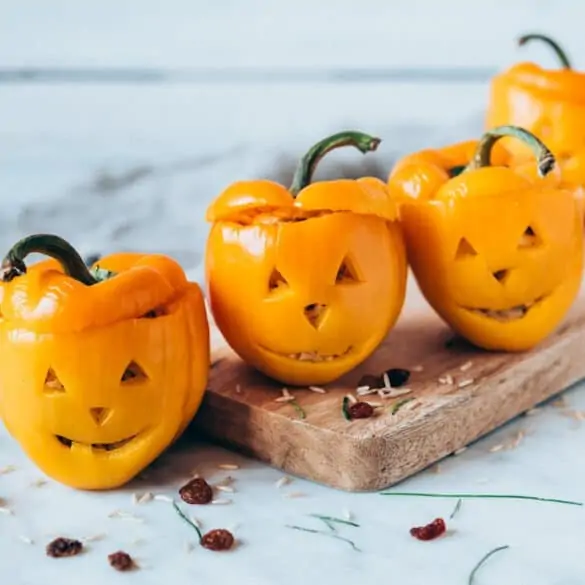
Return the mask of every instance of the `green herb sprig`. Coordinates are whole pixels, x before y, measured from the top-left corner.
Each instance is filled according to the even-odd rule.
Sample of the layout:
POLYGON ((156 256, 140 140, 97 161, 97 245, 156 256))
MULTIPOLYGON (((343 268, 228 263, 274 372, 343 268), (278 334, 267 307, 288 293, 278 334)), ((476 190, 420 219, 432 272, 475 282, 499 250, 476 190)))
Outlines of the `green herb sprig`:
POLYGON ((465 493, 457 494, 435 493, 411 492, 380 492, 380 495, 386 496, 407 497, 449 498, 460 499, 499 499, 528 500, 578 506, 583 506, 583 502, 553 498, 540 497, 527 495, 505 494, 477 494, 465 493))
POLYGON ((351 416, 349 412, 349 404, 350 400, 346 395, 343 399, 342 404, 342 413, 345 419, 349 421, 351 421, 351 416))
POLYGON ((468 585, 473 585, 473 583, 475 576, 478 571, 485 563, 490 557, 499 552, 509 548, 509 545, 503 545, 492 550, 487 553, 477 564, 472 570, 469 576, 468 581, 468 585))

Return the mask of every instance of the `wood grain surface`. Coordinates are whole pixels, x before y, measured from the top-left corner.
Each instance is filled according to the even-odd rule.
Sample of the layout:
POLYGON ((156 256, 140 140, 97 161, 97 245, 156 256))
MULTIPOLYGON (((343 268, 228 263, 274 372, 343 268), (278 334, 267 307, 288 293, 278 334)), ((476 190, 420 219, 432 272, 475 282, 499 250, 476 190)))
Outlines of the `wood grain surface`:
POLYGON ((454 336, 450 329, 426 306, 419 293, 411 287, 406 307, 397 325, 372 357, 355 370, 326 387, 327 394, 315 393, 308 389, 290 389, 307 415, 303 420, 290 403, 275 402, 283 387, 248 367, 226 345, 213 325, 213 359, 208 392, 195 424, 208 438, 262 460, 288 473, 348 491, 373 491, 395 484, 472 442, 585 377, 585 297, 581 295, 568 316, 553 335, 531 352, 520 354, 489 353, 474 348, 454 336), (342 415, 342 398, 349 393, 355 394, 358 382, 364 374, 378 374, 395 367, 413 370, 406 386, 413 391, 406 396, 414 398, 392 415, 392 405, 406 397, 382 399, 375 395, 366 397, 369 401, 383 404, 372 418, 348 422, 342 415), (450 376, 454 379, 452 384, 438 382, 450 376))

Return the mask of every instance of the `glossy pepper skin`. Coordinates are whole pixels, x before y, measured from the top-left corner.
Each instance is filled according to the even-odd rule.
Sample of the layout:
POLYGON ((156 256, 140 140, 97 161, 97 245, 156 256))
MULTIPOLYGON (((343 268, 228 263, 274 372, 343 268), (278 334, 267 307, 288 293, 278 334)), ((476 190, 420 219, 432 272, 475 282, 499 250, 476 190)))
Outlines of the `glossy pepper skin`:
POLYGON ((0 298, 0 414, 9 432, 37 466, 51 478, 74 488, 97 490, 119 487, 132 479, 180 435, 199 408, 206 385, 209 366, 209 332, 202 292, 196 284, 188 282, 181 267, 167 256, 120 252, 104 258, 90 271, 67 241, 52 235, 33 235, 17 243, 3 260, 0 298), (26 268, 23 259, 33 251, 54 257, 26 268))
MULTIPOLYGON (((456 332, 477 346, 488 350, 521 351, 532 348, 554 331, 572 304, 580 287, 583 264, 583 231, 580 208, 582 204, 573 192, 561 188, 561 178, 555 170, 555 159, 545 146, 530 133, 515 127, 500 127, 487 132, 477 146, 476 153, 466 161, 444 154, 463 151, 456 148, 413 155, 400 161, 390 175, 389 182, 393 195, 401 200, 400 211, 410 265, 422 292, 431 306, 456 332), (538 160, 531 173, 526 167, 490 165, 490 155, 495 142, 503 136, 524 140, 532 148, 538 160), (450 178, 453 160, 466 166, 462 172, 450 178)), ((506 159, 505 150, 498 155, 506 159)))
POLYGON ((324 384, 335 380, 371 355, 395 323, 404 302, 407 269, 405 252, 395 203, 389 199, 385 184, 374 178, 325 181, 310 184, 312 173, 320 158, 334 148, 350 145, 365 153, 376 148, 380 140, 356 132, 343 132, 317 143, 301 161, 290 189, 269 180, 243 181, 230 185, 208 208, 207 218, 212 224, 206 251, 206 275, 209 300, 214 319, 227 342, 244 361, 281 383, 293 385, 324 384))
MULTIPOLYGON (((564 161, 577 151, 585 148, 585 73, 572 69, 570 63, 562 49, 550 38, 536 34, 530 34, 519 38, 519 44, 523 45, 534 40, 545 42, 554 50, 561 64, 560 69, 545 69, 534 63, 528 62, 518 63, 509 69, 494 77, 491 83, 486 119, 486 129, 502 125, 513 125, 521 127, 529 131, 545 142, 562 166, 564 161)), ((525 144, 518 141, 506 140, 504 142, 514 155, 523 158, 530 158, 530 151, 525 144)))

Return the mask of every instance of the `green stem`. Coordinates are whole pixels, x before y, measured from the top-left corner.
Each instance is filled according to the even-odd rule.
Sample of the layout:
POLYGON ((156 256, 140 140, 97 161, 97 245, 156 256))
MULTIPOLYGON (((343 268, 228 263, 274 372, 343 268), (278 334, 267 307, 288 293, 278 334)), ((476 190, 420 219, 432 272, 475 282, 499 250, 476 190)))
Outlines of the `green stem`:
POLYGON ((180 508, 176 502, 177 501, 172 502, 173 507, 181 519, 191 527, 195 530, 199 538, 200 543, 203 537, 203 536, 198 526, 186 516, 184 512, 180 508))
POLYGON ((1 270, 1 280, 7 282, 26 273, 27 269, 24 261, 27 256, 33 253, 40 253, 52 257, 58 261, 67 275, 88 286, 99 282, 90 272, 79 254, 68 242, 56 235, 44 234, 38 234, 23 238, 12 247, 2 261, 1 270))
POLYGON ((478 571, 485 563, 490 557, 499 552, 510 548, 509 545, 504 545, 493 549, 486 554, 476 565, 472 570, 469 576, 468 581, 468 585, 473 585, 474 580, 475 576, 478 571))
POLYGON ((382 139, 355 131, 345 131, 333 135, 326 138, 314 145, 300 161, 293 178, 290 191, 295 198, 301 190, 310 184, 313 174, 318 163, 326 154, 335 149, 345 146, 353 146, 365 154, 376 150, 382 139))
POLYGON ((490 161, 492 149, 496 142, 503 137, 511 137, 519 139, 531 149, 537 160, 537 167, 539 175, 543 177, 553 170, 556 163, 555 157, 542 141, 530 132, 520 127, 509 125, 503 125, 491 129, 484 133, 479 142, 475 153, 471 161, 464 171, 473 170, 484 167, 490 166, 490 161))
POLYGON ((554 503, 578 506, 583 506, 582 502, 552 498, 548 498, 524 495, 502 494, 471 494, 467 493, 459 494, 431 493, 409 492, 381 492, 381 495, 388 496, 411 497, 445 498, 468 499, 504 499, 527 500, 554 503))
POLYGON ((522 36, 518 40, 518 45, 522 46, 529 42, 533 40, 538 40, 543 42, 549 45, 552 49, 565 69, 570 69, 572 68, 569 60, 566 54, 559 44, 549 37, 545 35, 539 34, 527 34, 522 36))

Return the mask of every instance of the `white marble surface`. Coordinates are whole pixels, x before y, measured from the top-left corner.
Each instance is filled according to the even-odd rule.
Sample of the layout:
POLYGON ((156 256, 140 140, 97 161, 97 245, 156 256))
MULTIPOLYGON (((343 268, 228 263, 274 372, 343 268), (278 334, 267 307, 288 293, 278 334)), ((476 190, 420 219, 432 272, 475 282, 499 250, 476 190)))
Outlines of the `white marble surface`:
MULTIPOLYGON (((404 585, 465 585, 472 567, 490 548, 511 545, 478 573, 475 585, 583 585, 583 507, 525 501, 465 500, 444 539, 426 543, 412 539, 409 528, 449 514, 457 501, 384 497, 378 494, 347 494, 296 479, 281 490, 274 485, 282 474, 261 464, 186 438, 161 458, 146 479, 113 493, 80 493, 50 482, 40 488, 33 483, 42 476, 1 428, 0 467, 15 465, 14 471, 0 475, 0 495, 11 514, 0 513, 0 581, 8 585, 101 584, 105 582, 242 584, 265 585, 314 584, 328 578, 340 585, 383 582, 404 585), (238 462, 231 504, 193 509, 205 528, 233 527, 240 545, 224 555, 186 546, 195 536, 164 501, 133 506, 130 494, 147 491, 174 496, 194 467, 214 483, 229 473, 216 468, 220 462, 238 462), (286 523, 324 529, 309 513, 341 516, 347 508, 360 526, 339 529, 362 550, 356 553, 345 542, 285 528, 286 523), (45 557, 44 546, 53 536, 89 537, 103 533, 80 557, 56 560, 45 557), (107 564, 106 555, 122 547, 138 558, 140 571, 118 575, 107 564), (117 508, 142 518, 109 518, 117 508), (301 492, 305 497, 286 498, 290 492, 301 492)), ((32 231, 55 231, 71 239, 83 253, 127 248, 163 251, 178 257, 193 278, 201 280, 200 260, 206 234, 203 212, 208 202, 233 179, 272 174, 278 161, 296 156, 325 133, 352 126, 383 136, 379 164, 389 166, 397 153, 471 136, 479 132, 487 86, 482 83, 378 83, 244 83, 100 84, 0 83, 0 249, 32 231)), ((445 0, 440 7, 431 0, 279 3, 257 0, 249 2, 125 1, 5 0, 0 9, 0 67, 119 66, 180 68, 227 67, 475 67, 500 68, 518 57, 512 39, 525 30, 545 30, 559 36, 579 65, 585 44, 582 32, 583 10, 574 0, 477 3, 445 0)), ((567 408, 546 407, 514 422, 440 465, 440 473, 424 472, 395 488, 400 490, 520 494, 584 500, 585 462, 579 447, 585 439, 585 428, 573 416, 585 407, 585 388, 566 392, 567 408), (492 447, 513 442, 521 430, 527 434, 515 448, 491 452, 492 447)), ((321 172, 326 173, 339 161, 355 161, 356 153, 336 153, 321 172)), ((534 47, 524 52, 549 64, 553 60, 545 48, 534 47)))

